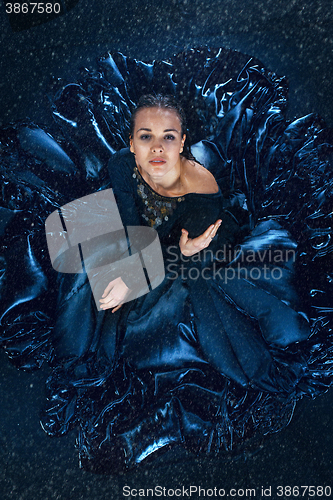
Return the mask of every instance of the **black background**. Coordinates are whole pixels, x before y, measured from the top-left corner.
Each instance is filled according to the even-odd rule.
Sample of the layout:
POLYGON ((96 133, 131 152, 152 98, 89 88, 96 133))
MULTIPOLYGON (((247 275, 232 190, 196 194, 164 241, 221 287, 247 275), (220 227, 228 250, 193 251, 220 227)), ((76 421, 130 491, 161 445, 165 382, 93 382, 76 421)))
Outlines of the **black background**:
MULTIPOLYGON (((46 93, 51 76, 64 77, 74 82, 81 66, 95 68, 95 58, 108 50, 119 50, 129 56, 143 59, 166 58, 174 53, 193 46, 209 45, 233 48, 257 57, 278 74, 287 76, 290 83, 288 118, 292 119, 311 112, 319 112, 329 125, 333 125, 332 55, 333 41, 333 6, 331 0, 187 0, 79 0, 67 13, 48 22, 15 32, 5 11, 5 2, 0 5, 0 124, 28 117, 40 124, 51 121, 46 93)), ((124 476, 95 476, 79 469, 74 444, 75 434, 58 439, 50 439, 43 432, 38 423, 39 408, 43 405, 46 368, 34 374, 21 373, 11 366, 5 356, 0 354, 0 500, 99 499, 123 498, 122 487, 127 484, 134 488, 161 486, 173 488, 195 484, 208 488, 256 488, 259 499, 261 486, 272 487, 272 499, 278 498, 275 486, 332 485, 333 436, 331 422, 333 397, 331 391, 314 401, 305 400, 297 407, 295 417, 287 429, 279 434, 271 436, 255 454, 242 456, 237 460, 227 461, 222 458, 193 458, 177 461, 177 456, 152 463, 124 476)))

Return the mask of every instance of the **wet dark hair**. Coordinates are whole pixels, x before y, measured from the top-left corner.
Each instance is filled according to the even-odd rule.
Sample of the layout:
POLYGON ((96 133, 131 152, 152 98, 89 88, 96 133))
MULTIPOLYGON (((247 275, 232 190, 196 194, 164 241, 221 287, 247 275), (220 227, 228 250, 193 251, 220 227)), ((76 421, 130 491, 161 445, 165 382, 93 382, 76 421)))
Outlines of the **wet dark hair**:
POLYGON ((153 107, 172 110, 176 112, 180 120, 181 128, 181 135, 186 134, 186 138, 183 149, 182 153, 179 154, 189 160, 196 160, 191 152, 188 136, 189 137, 187 129, 186 120, 186 116, 182 107, 172 95, 152 94, 147 94, 142 96, 141 96, 136 107, 132 113, 130 123, 130 133, 133 137, 134 131, 136 114, 140 109, 149 108, 155 108, 153 107))

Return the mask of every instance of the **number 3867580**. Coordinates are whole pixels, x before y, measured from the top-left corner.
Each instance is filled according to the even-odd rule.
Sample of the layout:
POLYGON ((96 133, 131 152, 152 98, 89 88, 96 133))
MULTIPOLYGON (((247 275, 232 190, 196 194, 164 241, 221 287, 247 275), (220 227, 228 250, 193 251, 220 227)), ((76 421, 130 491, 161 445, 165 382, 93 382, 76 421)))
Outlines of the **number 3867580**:
POLYGON ((26 3, 11 3, 9 2, 5 4, 6 8, 6 13, 11 14, 40 14, 44 13, 51 14, 53 13, 58 14, 61 12, 61 7, 60 3, 36 3, 32 2, 26 3))

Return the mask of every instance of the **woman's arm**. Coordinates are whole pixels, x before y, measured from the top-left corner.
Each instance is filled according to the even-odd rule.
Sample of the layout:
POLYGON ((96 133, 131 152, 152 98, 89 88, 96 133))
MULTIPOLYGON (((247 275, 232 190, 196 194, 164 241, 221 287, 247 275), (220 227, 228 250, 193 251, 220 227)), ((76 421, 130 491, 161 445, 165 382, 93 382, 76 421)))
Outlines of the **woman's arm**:
MULTIPOLYGON (((123 225, 125 226, 136 226, 140 225, 140 218, 135 203, 132 174, 133 172, 133 159, 128 147, 112 155, 109 161, 108 168, 111 184, 123 225)), ((119 309, 131 292, 137 281, 136 277, 137 265, 133 264, 127 268, 125 273, 110 282, 105 289, 100 301, 100 309, 105 310, 111 308, 113 313, 119 309)))
POLYGON ((111 186, 115 197, 122 221, 124 226, 137 226, 141 225, 140 217, 135 202, 135 186, 132 175, 135 163, 132 153, 131 154, 128 147, 119 151, 112 155, 108 164, 108 169, 111 182, 111 186))

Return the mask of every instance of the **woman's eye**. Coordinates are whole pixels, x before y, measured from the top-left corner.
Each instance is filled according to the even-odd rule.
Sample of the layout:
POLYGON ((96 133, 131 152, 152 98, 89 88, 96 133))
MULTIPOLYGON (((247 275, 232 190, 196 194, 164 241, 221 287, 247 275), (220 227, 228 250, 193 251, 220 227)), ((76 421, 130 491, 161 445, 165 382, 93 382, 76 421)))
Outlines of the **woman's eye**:
POLYGON ((166 138, 165 139, 169 141, 171 140, 171 141, 175 139, 176 138, 172 135, 168 135, 164 137, 166 138))
POLYGON ((140 140, 148 140, 150 139, 150 135, 146 134, 144 134, 140 136, 140 140))

